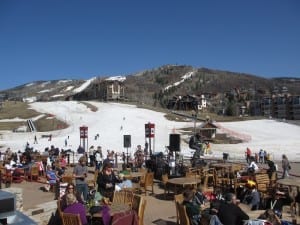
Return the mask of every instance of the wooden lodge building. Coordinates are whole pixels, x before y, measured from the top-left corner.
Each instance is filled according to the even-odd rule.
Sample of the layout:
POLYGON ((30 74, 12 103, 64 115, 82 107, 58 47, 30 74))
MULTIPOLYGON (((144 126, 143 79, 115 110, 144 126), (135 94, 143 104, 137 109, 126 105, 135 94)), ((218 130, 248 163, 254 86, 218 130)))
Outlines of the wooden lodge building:
POLYGON ((71 96, 68 96, 66 100, 90 100, 111 101, 121 101, 125 99, 125 87, 123 81, 124 80, 110 79, 98 79, 98 80, 90 84, 90 86, 81 92, 75 94, 71 96))
POLYGON ((203 122, 198 128, 197 126, 197 131, 200 135, 202 137, 206 139, 207 140, 211 140, 215 138, 217 132, 217 128, 219 128, 210 121, 205 121, 207 122, 203 122))
POLYGON ((188 95, 184 96, 175 96, 171 99, 168 102, 167 107, 168 109, 177 110, 182 110, 186 111, 193 110, 200 110, 207 107, 207 102, 204 96, 205 95, 197 96, 188 95))

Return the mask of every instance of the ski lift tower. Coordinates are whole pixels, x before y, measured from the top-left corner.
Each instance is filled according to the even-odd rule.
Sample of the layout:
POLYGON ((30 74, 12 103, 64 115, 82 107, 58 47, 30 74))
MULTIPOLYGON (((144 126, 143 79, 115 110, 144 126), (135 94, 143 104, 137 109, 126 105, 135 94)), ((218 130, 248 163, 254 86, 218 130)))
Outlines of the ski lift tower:
MULTIPOLYGON (((152 155, 151 140, 153 137, 153 145, 154 147, 155 135, 155 124, 153 123, 147 122, 149 123, 145 124, 145 136, 146 140, 148 137, 149 141, 148 140, 149 147, 149 151, 151 157, 152 155)), ((154 148, 153 146, 153 150, 154 152, 154 148)))
POLYGON ((80 129, 80 146, 84 148, 85 152, 88 150, 88 127, 86 126, 81 126, 80 129))

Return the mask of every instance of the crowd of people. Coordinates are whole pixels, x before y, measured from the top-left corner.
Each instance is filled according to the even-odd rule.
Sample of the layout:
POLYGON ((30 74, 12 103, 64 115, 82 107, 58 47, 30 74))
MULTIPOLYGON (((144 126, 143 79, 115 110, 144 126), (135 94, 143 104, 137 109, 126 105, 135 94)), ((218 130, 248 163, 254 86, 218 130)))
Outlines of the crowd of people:
MULTIPOLYGON (((61 208, 63 212, 80 213, 82 224, 87 224, 84 205, 89 201, 89 190, 87 182, 88 172, 88 166, 94 167, 98 174, 96 182, 97 184, 97 191, 101 196, 112 200, 116 187, 131 186, 130 182, 121 176, 116 175, 113 169, 118 163, 118 155, 113 151, 108 150, 105 158, 99 145, 96 149, 91 145, 87 154, 83 154, 79 159, 78 163, 73 168, 72 175, 74 179, 74 183, 68 183, 64 195, 60 197, 61 193, 59 192, 61 179, 66 170, 67 164, 67 152, 60 151, 52 145, 49 149, 45 149, 44 156, 47 156, 47 161, 43 162, 48 183, 45 187, 48 192, 52 186, 55 191, 55 200, 60 198, 61 204, 61 208)), ((237 205, 241 202, 248 205, 250 210, 257 210, 262 208, 261 196, 254 184, 249 181, 241 193, 237 195, 230 192, 215 194, 215 197, 208 200, 200 187, 194 190, 189 186, 183 193, 184 199, 183 203, 185 206, 192 225, 200 225, 200 221, 206 216, 215 225, 240 225, 244 221, 249 219, 249 216, 237 205), (210 205, 206 211, 207 204, 210 205), (236 200, 239 196, 239 201, 236 200)), ((282 223, 281 218, 283 204, 291 204, 286 202, 290 199, 286 194, 276 190, 271 197, 265 204, 266 211, 258 218, 272 221, 273 225, 282 223)), ((247 172, 250 174, 259 171, 259 164, 267 164, 269 176, 278 169, 272 160, 265 150, 261 150, 256 154, 252 154, 249 147, 245 153, 248 164, 247 172)), ((13 168, 28 166, 34 164, 33 152, 28 148, 23 152, 14 153, 9 149, 7 149, 4 160, 6 168, 16 172, 13 168)), ((145 155, 140 145, 138 145, 134 154, 134 167, 143 167, 145 164, 145 155)), ((287 157, 284 153, 282 156, 282 178, 288 177, 291 166, 287 157)), ((126 156, 123 152, 123 163, 126 164, 126 156)))
POLYGON ((196 191, 193 187, 187 186, 183 192, 183 200, 182 204, 184 205, 191 225, 199 225, 203 224, 218 225, 251 225, 256 224, 263 225, 267 224, 274 225, 291 225, 292 223, 282 219, 282 211, 284 205, 289 205, 291 200, 287 194, 278 190, 275 190, 271 198, 267 202, 263 212, 256 218, 250 218, 246 211, 239 206, 242 203, 248 205, 249 210, 256 210, 261 209, 260 198, 259 194, 255 188, 256 187, 249 184, 245 190, 246 194, 241 201, 236 194, 229 192, 220 193, 215 192, 207 198, 206 193, 203 193, 201 187, 197 187, 196 191))
MULTIPOLYGON (((245 157, 248 164, 249 162, 249 170, 253 172, 258 170, 259 168, 258 164, 267 164, 269 168, 268 169, 268 173, 270 177, 272 173, 273 172, 278 170, 278 166, 271 160, 271 156, 270 155, 266 150, 260 149, 258 153, 252 153, 251 149, 247 146, 245 153, 245 157)), ((289 177, 289 171, 291 170, 291 166, 287 156, 284 154, 282 154, 281 165, 282 163, 282 179, 288 177, 289 177)))

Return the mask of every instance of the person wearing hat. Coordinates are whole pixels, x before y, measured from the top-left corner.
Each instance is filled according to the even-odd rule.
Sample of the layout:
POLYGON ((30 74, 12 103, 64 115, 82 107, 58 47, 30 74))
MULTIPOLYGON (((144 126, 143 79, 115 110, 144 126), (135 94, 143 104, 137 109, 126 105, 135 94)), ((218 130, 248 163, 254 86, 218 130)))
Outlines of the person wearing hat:
POLYGON ((221 203, 218 212, 218 216, 223 225, 239 225, 243 224, 243 220, 247 220, 250 218, 249 217, 238 205, 237 207, 237 202, 236 195, 232 193, 226 193, 224 199, 225 197, 225 201, 221 203))
POLYGON ((283 206, 286 200, 286 195, 285 193, 278 190, 274 190, 273 195, 272 193, 272 197, 266 204, 266 208, 269 208, 273 210, 280 219, 282 216, 282 212, 283 206))
POLYGON ((259 209, 260 201, 260 195, 256 188, 256 183, 254 182, 250 182, 246 184, 246 185, 250 192, 249 194, 248 203, 250 207, 251 210, 257 210, 259 209))

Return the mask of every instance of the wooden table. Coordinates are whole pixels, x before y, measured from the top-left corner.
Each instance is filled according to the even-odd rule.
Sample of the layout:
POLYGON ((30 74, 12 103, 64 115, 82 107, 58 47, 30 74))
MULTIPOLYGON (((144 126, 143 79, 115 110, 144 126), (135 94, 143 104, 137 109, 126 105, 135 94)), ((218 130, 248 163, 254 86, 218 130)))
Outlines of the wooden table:
POLYGON ((180 186, 184 188, 184 186, 190 185, 194 186, 198 184, 199 183, 201 183, 201 179, 192 177, 180 177, 178 178, 173 178, 168 180, 168 183, 172 185, 174 185, 174 193, 177 194, 177 188, 175 187, 180 186))
POLYGON ((281 179, 277 180, 276 183, 278 185, 288 186, 290 187, 292 186, 300 188, 300 179, 298 178, 292 177, 294 178, 289 178, 281 179))

